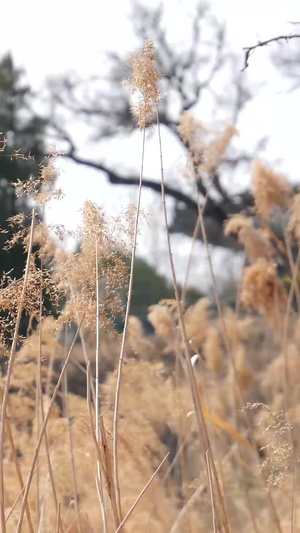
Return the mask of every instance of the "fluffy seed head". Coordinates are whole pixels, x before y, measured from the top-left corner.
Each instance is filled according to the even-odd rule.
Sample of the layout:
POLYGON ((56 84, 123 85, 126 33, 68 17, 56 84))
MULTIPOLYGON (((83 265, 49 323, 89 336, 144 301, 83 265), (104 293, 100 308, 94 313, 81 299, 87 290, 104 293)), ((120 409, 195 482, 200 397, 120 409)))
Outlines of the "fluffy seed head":
POLYGON ((132 88, 132 93, 136 95, 138 100, 137 103, 132 106, 132 111, 139 128, 143 129, 152 121, 155 116, 156 109, 160 99, 161 95, 158 85, 159 80, 161 76, 158 71, 155 64, 155 53, 153 41, 147 39, 142 51, 133 55, 130 61, 132 73, 128 80, 124 80, 125 84, 129 83, 132 88))
POLYGON ((178 132, 182 139, 189 149, 189 153, 193 166, 193 173, 196 180, 200 179, 205 175, 213 176, 214 173, 218 168, 233 136, 239 134, 234 125, 229 124, 225 125, 220 131, 215 131, 209 128, 189 113, 186 112, 181 115, 178 128, 178 132))
POLYGON ((230 143, 233 136, 238 134, 238 130, 232 124, 228 124, 206 145, 203 156, 203 161, 201 165, 201 171, 211 175, 215 169, 219 167, 221 160, 225 153, 230 143))
POLYGON ((275 206, 281 206, 288 207, 290 206, 292 190, 284 175, 274 172, 260 161, 256 160, 254 165, 252 177, 252 190, 254 197, 256 207, 259 215, 263 217, 268 217, 275 206))
POLYGON ((191 149, 195 150, 201 141, 202 134, 210 132, 209 131, 202 121, 196 119, 192 114, 188 112, 184 112, 180 117, 179 125, 177 130, 184 143, 188 145, 191 149))
POLYGON ((280 281, 277 276, 277 272, 275 264, 263 258, 259 258, 253 265, 245 268, 242 282, 241 301, 246 308, 255 310, 267 317, 272 323, 276 323, 277 311, 284 312, 286 307, 287 295, 280 281))
POLYGON ((222 354, 219 336, 217 329, 214 327, 210 327, 208 330, 206 339, 204 343, 203 349, 206 361, 207 368, 214 372, 219 372, 221 365, 221 354, 222 354))

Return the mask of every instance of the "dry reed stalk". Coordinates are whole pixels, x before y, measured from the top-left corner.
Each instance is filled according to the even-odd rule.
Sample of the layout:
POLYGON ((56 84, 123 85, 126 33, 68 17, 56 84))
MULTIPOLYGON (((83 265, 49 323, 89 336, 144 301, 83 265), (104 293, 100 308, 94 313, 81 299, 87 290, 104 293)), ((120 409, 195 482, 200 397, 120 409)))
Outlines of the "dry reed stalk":
POLYGON ((123 527, 125 523, 131 515, 138 503, 149 487, 153 480, 155 478, 169 454, 169 452, 168 452, 163 459, 155 471, 138 496, 133 504, 116 530, 115 533, 119 533, 123 527))
MULTIPOLYGON (((6 431, 10 445, 11 450, 14 463, 15 464, 16 472, 20 487, 21 491, 23 491, 24 487, 23 477, 22 474, 17 455, 17 451, 16 451, 11 430, 10 423, 8 418, 6 418, 6 431)), ((30 533, 34 533, 34 531, 31 517, 30 510, 28 503, 26 503, 26 514, 28 525, 29 531, 30 533)), ((6 518, 6 522, 7 520, 9 518, 6 518)))
POLYGON ((57 511, 56 526, 56 530, 55 528, 56 533, 60 533, 60 525, 61 521, 60 516, 60 502, 58 505, 57 511))
POLYGON ((214 478, 216 485, 216 490, 220 507, 224 532, 229 533, 229 527, 227 515, 221 491, 210 442, 202 405, 199 397, 194 373, 190 357, 189 345, 185 329, 182 305, 180 298, 176 277, 168 226, 168 220, 165 195, 164 182, 164 175, 161 138, 160 126, 158 110, 156 109, 158 131, 159 149, 161 165, 161 192, 163 209, 165 226, 167 238, 169 258, 173 283, 179 318, 179 322, 184 348, 184 355, 185 365, 187 372, 187 377, 191 392, 192 398, 194 405, 197 423, 199 435, 203 434, 205 447, 209 454, 214 478))
MULTIPOLYGON (((184 304, 185 303, 188 282, 192 261, 192 254, 197 238, 199 234, 199 230, 201 229, 201 224, 199 210, 197 219, 193 233, 191 246, 188 261, 185 277, 183 285, 181 298, 184 304)), ((202 207, 202 214, 204 214, 205 208, 207 204, 209 196, 210 188, 211 190, 214 181, 211 181, 206 192, 202 207)), ((198 209, 199 205, 198 191, 197 186, 195 192, 198 199, 198 209)))
POLYGON ((24 485, 22 490, 19 493, 12 505, 5 519, 6 524, 7 523, 15 508, 19 501, 21 497, 24 492, 25 488, 25 485, 24 485))
MULTIPOLYGON (((296 266, 293 257, 289 234, 285 228, 283 228, 284 241, 285 243, 287 254, 290 270, 291 274, 293 275, 294 270, 296 266)), ((298 271, 297 274, 295 282, 294 290, 296 298, 298 310, 299 313, 300 309, 300 292, 298 278, 298 271)), ((297 263, 297 259, 296 257, 296 261, 297 263)))
MULTIPOLYGON (((43 284, 41 283, 40 301, 39 318, 39 347, 37 369, 37 390, 39 391, 37 395, 39 402, 38 406, 36 406, 37 414, 41 411, 42 423, 43 423, 45 419, 44 405, 43 401, 42 392, 42 376, 41 372, 42 350, 42 292, 43 284)), ((45 452, 51 488, 53 496, 56 513, 58 513, 58 500, 57 495, 51 462, 49 446, 47 433, 47 429, 45 427, 44 438, 45 452)), ((39 457, 39 453, 37 456, 37 475, 39 472, 38 463, 39 457)), ((37 426, 37 436, 40 432, 40 426, 37 426)), ((63 531, 62 524, 60 526, 62 533, 63 531)), ((41 263, 41 270, 42 268, 42 261, 41 263)), ((39 421, 39 415, 38 418, 39 421)), ((39 496, 39 490, 38 493, 39 496)))
MULTIPOLYGON (((36 411, 36 436, 38 436, 40 431, 40 410, 43 406, 42 392, 41 385, 41 365, 42 343, 42 330, 41 332, 42 324, 42 295, 43 279, 42 275, 43 265, 43 259, 41 258, 40 293, 39 323, 39 351, 37 360, 36 375, 36 403, 35 407, 36 411)), ((36 489, 36 501, 37 525, 40 521, 40 481, 39 454, 37 458, 36 489)), ((29 332, 27 330, 27 337, 29 336, 29 332)), ((42 215, 44 218, 44 208, 42 215)))
POLYGON ((291 286, 289 291, 286 309, 284 320, 282 340, 282 350, 284 358, 284 394, 285 408, 286 414, 288 411, 289 386, 288 363, 287 342, 289 321, 292 305, 294 295, 297 284, 297 279, 299 270, 300 262, 300 251, 298 251, 296 262, 292 267, 291 274, 292 272, 292 277, 291 286))
MULTIPOLYGON (((101 482, 101 491, 102 489, 102 473, 104 477, 105 484, 111 504, 114 526, 116 530, 120 522, 119 518, 117 505, 116 498, 116 489, 115 491, 113 476, 111 471, 108 467, 109 464, 106 456, 104 455, 108 454, 108 449, 105 450, 105 446, 103 444, 104 460, 100 448, 100 441, 98 441, 95 431, 93 418, 92 411, 92 407, 90 393, 90 362, 87 368, 87 379, 88 383, 87 388, 87 403, 89 418, 90 429, 93 440, 95 445, 97 456, 97 461, 100 465, 100 478, 98 475, 99 485, 101 482)), ((102 500, 100 500, 100 504, 102 513, 103 513, 102 506, 102 500)), ((103 509, 105 510, 105 506, 103 509)))
POLYGON ((116 494, 115 490, 114 483, 113 469, 111 463, 105 429, 102 415, 99 420, 99 425, 101 440, 101 448, 103 452, 104 460, 104 466, 106 474, 106 483, 107 491, 111 499, 116 502, 116 494))
MULTIPOLYGON (((95 410, 96 424, 96 436, 98 443, 100 438, 99 421, 99 415, 100 417, 99 408, 99 377, 100 339, 100 297, 99 278, 98 255, 98 243, 96 239, 95 250, 95 259, 96 281, 96 352, 95 356, 96 366, 96 378, 95 376, 96 384, 96 392, 95 390, 96 398, 95 410)), ((100 467, 98 463, 98 469, 100 467)))
POLYGON ((80 513, 78 497, 77 483, 76 476, 74 458, 74 451, 72 433, 70 417, 69 405, 68 398, 68 389, 67 370, 64 377, 64 383, 63 388, 65 413, 64 414, 67 419, 68 423, 67 425, 68 429, 68 436, 70 455, 71 470, 72 474, 73 495, 77 521, 78 533, 82 533, 80 518, 80 513))
MULTIPOLYGON (((240 441, 238 441, 238 458, 241 465, 241 476, 243 488, 245 496, 246 507, 249 511, 250 518, 251 520, 254 533, 259 533, 258 527, 256 522, 255 513, 250 497, 249 491, 245 474, 245 470, 243 466, 244 462, 242 458, 243 453, 243 449, 241 445, 240 441)), ((233 372, 233 402, 235 410, 235 422, 237 430, 239 431, 239 419, 238 415, 240 408, 239 404, 240 394, 238 390, 238 386, 236 378, 235 372, 233 372)), ((237 321, 240 313, 240 305, 241 301, 240 296, 241 296, 242 278, 240 278, 238 282, 236 302, 235 309, 235 317, 237 321)), ((238 337, 239 336, 235 335, 232 341, 231 347, 233 354, 238 343, 238 337)), ((242 270, 246 263, 246 254, 244 253, 243 265, 242 270)))
MULTIPOLYGON (((8 521, 16 506, 25 490, 25 485, 23 485, 23 487, 20 491, 18 495, 10 509, 6 518, 5 517, 5 522, 7 522, 8 521)), ((37 469, 36 469, 34 473, 36 473, 37 469)), ((28 503, 27 504, 28 506, 28 503)))
MULTIPOLYGON (((288 362, 288 351, 287 343, 289 320, 291 312, 293 299, 297 289, 299 290, 298 281, 298 275, 300 263, 300 249, 298 252, 296 262, 294 262, 292 256, 289 244, 289 240, 286 235, 285 240, 288 253, 292 278, 286 308, 284 319, 282 345, 282 349, 284 360, 284 376, 283 383, 285 416, 288 420, 288 414, 289 410, 292 406, 289 401, 290 396, 289 392, 290 388, 289 381, 288 362)), ((294 463, 291 502, 291 533, 293 533, 294 527, 294 514, 295 492, 295 487, 296 465, 298 461, 297 456, 297 452, 295 444, 297 441, 294 428, 292 424, 288 424, 289 429, 290 443, 292 447, 294 463)), ((298 313, 300 308, 298 307, 298 313)), ((285 236, 286 232, 284 232, 285 236)))
MULTIPOLYGON (((40 430, 40 411, 42 403, 41 386, 41 378, 40 380, 41 372, 41 319, 40 320, 39 343, 39 352, 37 360, 36 375, 36 403, 35 407, 36 411, 36 437, 38 437, 40 430)), ((37 525, 40 521, 40 462, 39 454, 37 458, 36 489, 36 503, 37 525)), ((41 317, 41 313, 42 297, 40 300, 40 317, 41 317)))
POLYGON ((27 258, 22 290, 18 308, 14 333, 6 377, 3 395, 0 422, 0 499, 1 507, 0 511, 1 515, 1 533, 5 533, 6 531, 4 508, 5 508, 4 501, 4 468, 3 464, 4 454, 4 443, 6 411, 8 402, 9 388, 16 352, 19 329, 25 298, 26 287, 30 268, 30 264, 33 240, 35 225, 35 209, 32 209, 31 218, 31 225, 29 238, 27 258))
MULTIPOLYGON (((99 374, 100 352, 100 296, 99 277, 98 254, 98 242, 96 238, 95 249, 95 259, 96 281, 96 351, 95 355, 96 367, 95 378, 96 382, 95 385, 95 432, 97 441, 99 446, 100 438, 99 417, 100 419, 99 404, 100 400, 99 391, 99 381, 100 379, 99 374)), ((101 483, 101 474, 100 463, 97 458, 97 471, 98 475, 99 483, 101 483)))
MULTIPOLYGON (((202 213, 200 218, 201 222, 201 228, 203 239, 207 252, 210 271, 212 277, 214 294, 217 306, 219 318, 220 318, 225 346, 234 372, 237 389, 242 407, 245 403, 243 393, 240 386, 237 373, 233 356, 228 337, 220 300, 218 292, 211 258, 203 216, 202 213)), ((275 524, 278 533, 282 533, 279 519, 270 491, 266 491, 268 500, 275 524)), ((243 409, 245 419, 249 432, 249 439, 259 463, 260 462, 257 448, 253 439, 253 431, 251 423, 245 409, 243 409)), ((260 470, 264 488, 266 490, 266 480, 262 469, 260 470)), ((201 206, 199 206, 199 211, 201 214, 201 206)))
POLYGON ((294 459, 293 472, 292 492, 291 511, 291 518, 290 533, 294 533, 295 519, 295 499, 296 479, 296 471, 297 469, 296 462, 294 459))
MULTIPOLYGON (((81 340, 82 349, 86 366, 87 369, 89 361, 88 354, 85 339, 81 328, 79 332, 80 342, 81 340)), ((94 404, 95 406, 96 402, 96 396, 94 382, 92 378, 90 382, 90 383, 92 391, 92 396, 94 404)), ((74 298, 75 291, 71 283, 69 281, 69 285, 72 297, 74 298)), ((73 361, 76 366, 79 366, 82 371, 87 375, 87 371, 81 367, 81 366, 77 361, 73 361)), ((79 314, 76 308, 75 309, 77 323, 79 323, 79 314)))
MULTIPOLYGON (((177 451, 175 456, 162 479, 162 485, 166 482, 178 460, 183 454, 182 453, 186 444, 188 437, 188 435, 186 435, 177 451)), ((150 520, 155 508, 157 502, 158 492, 158 488, 157 488, 153 496, 153 502, 145 525, 143 529, 143 533, 147 533, 150 524, 150 520)))
POLYGON ((208 454, 208 451, 206 451, 206 459, 208 474, 209 487, 210 491, 210 496, 212 512, 212 516, 213 532, 216 533, 216 519, 215 506, 213 490, 212 479, 211 471, 210 462, 208 454))
MULTIPOLYGON (((197 225, 200 224, 203 240, 207 253, 212 280, 214 293, 222 328, 222 332, 227 353, 228 353, 234 374, 236 387, 240 400, 241 405, 244 405, 243 393, 240 386, 233 356, 230 347, 225 323, 221 305, 217 289, 216 281, 213 268, 207 237, 203 214, 205 203, 205 201, 203 206, 200 206, 198 198, 198 214, 197 225)), ((269 503, 278 532, 281 531, 279 519, 275 509, 271 494, 268 491, 267 495, 269 503)), ((243 410, 245 418, 249 431, 250 441, 259 463, 258 451, 253 440, 251 423, 245 410, 243 410)), ((263 471, 261 475, 264 487, 266 486, 266 481, 263 476, 263 471)), ((279 240, 279 244, 284 248, 282 245, 279 240)), ((236 396, 234 402, 236 405, 236 396)), ((194 176, 195 182, 196 180, 196 176, 194 176)), ((207 196, 206 194, 205 200, 207 200, 207 196)))
POLYGON ((52 407, 53 407, 56 397, 62 382, 62 380, 76 340, 84 317, 82 317, 69 349, 68 353, 61 371, 56 385, 54 389, 44 421, 42 425, 40 433, 32 460, 26 483, 25 488, 20 514, 17 526, 16 533, 21 533, 21 530, 24 517, 24 513, 32 479, 34 474, 35 466, 40 447, 45 433, 46 427, 50 417, 52 407))
POLYGON ((196 224, 193 233, 191 246, 186 270, 185 277, 182 289, 181 299, 184 303, 186 299, 187 289, 190 271, 192 263, 192 255, 195 244, 199 233, 200 227, 200 219, 199 215, 198 215, 196 224))
MULTIPOLYGON (((185 445, 187 441, 188 434, 184 433, 184 428, 183 430, 184 423, 180 414, 180 410, 178 409, 179 418, 178 423, 178 443, 179 447, 174 459, 169 468, 166 474, 163 479, 164 482, 168 472, 171 472, 172 468, 171 468, 176 458, 179 458, 180 469, 181 475, 181 486, 182 494, 185 496, 184 486, 188 486, 187 461, 185 455, 185 445)), ((176 336, 176 351, 175 374, 175 387, 179 388, 180 371, 184 366, 184 361, 181 361, 179 343, 180 339, 178 333, 176 336)), ((188 524, 189 529, 191 530, 191 518, 189 510, 187 513, 186 520, 188 524)), ((176 394, 175 398, 176 404, 176 408, 179 408, 180 400, 176 394)), ((183 302, 184 305, 184 299, 183 302)))
POLYGON ((181 531, 180 526, 182 521, 185 517, 189 508, 192 508, 195 503, 196 502, 198 497, 202 495, 206 490, 206 487, 202 485, 201 484, 191 496, 185 505, 180 511, 169 533, 177 533, 181 531))
POLYGON ((137 244, 138 228, 140 210, 142 186, 144 165, 145 143, 145 128, 144 126, 142 136, 142 148, 140 174, 138 192, 133 242, 131 260, 129 283, 126 309, 123 333, 119 359, 116 388, 115 399, 115 404, 113 422, 113 451, 114 473, 114 482, 119 520, 120 522, 122 519, 121 504, 118 467, 118 426, 119 412, 120 394, 122 378, 122 371, 125 348, 130 312, 132 295, 135 257, 137 244))
MULTIPOLYGON (((243 393, 240 386, 234 360, 230 346, 222 308, 219 296, 211 258, 203 215, 203 209, 198 203, 198 210, 202 235, 207 254, 211 276, 213 284, 213 289, 219 317, 221 322, 222 332, 225 345, 234 373, 237 390, 242 407, 245 403, 243 393)), ((279 518, 275 508, 273 500, 270 492, 266 490, 269 504, 278 533, 281 533, 281 528, 279 518)), ((252 426, 247 413, 245 409, 243 411, 249 431, 249 438, 258 461, 260 463, 258 455, 258 451, 254 443, 252 426)), ((261 476, 263 483, 264 489, 266 489, 266 480, 263 472, 261 469, 261 476)))
POLYGON ((103 533, 107 533, 107 524, 105 508, 104 497, 103 490, 101 482, 98 477, 99 476, 95 476, 95 480, 98 498, 99 500, 102 518, 103 528, 103 533))
POLYGON ((46 516, 47 514, 48 496, 49 490, 47 484, 47 488, 43 495, 41 507, 41 512, 40 521, 38 525, 38 528, 37 533, 45 533, 46 529, 46 524, 47 520, 46 516))

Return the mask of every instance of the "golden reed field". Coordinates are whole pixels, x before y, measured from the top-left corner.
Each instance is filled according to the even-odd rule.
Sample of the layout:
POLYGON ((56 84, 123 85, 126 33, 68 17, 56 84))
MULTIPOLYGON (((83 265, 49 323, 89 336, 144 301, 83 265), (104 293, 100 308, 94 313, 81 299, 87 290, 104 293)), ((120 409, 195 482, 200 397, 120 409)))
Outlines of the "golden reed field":
MULTIPOLYGON (((292 188, 284 177, 258 159, 251 164, 251 185, 255 203, 251 216, 243 213, 230 217, 224 227, 225 235, 233 235, 244 250, 244 269, 237 284, 235 308, 227 307, 218 296, 203 217, 206 203, 199 205, 198 228, 207 251, 215 293, 215 307, 203 298, 187 306, 183 290, 177 285, 164 191, 163 157, 161 166, 162 224, 167 237, 174 298, 161 300, 147 310, 153 333, 146 333, 140 320, 129 313, 134 286, 134 267, 140 215, 140 195, 143 185, 142 169, 137 204, 112 221, 101 207, 87 201, 82 212, 82 224, 75 236, 81 241, 80 250, 73 254, 63 250, 57 237, 67 235, 62 227, 47 228, 39 215, 49 200, 62 194, 55 187, 57 152, 45 159, 38 178, 17 183, 17 193, 35 201, 30 217, 21 214, 9 220, 15 236, 6 243, 7 250, 22 241, 27 258, 23 279, 12 279, 9 272, 0 283, 1 349, 0 513, 2 532, 61 532, 194 533, 199 532, 292 533, 300 530, 299 497, 300 293, 299 284, 300 194, 292 188), (122 315, 124 323, 123 333, 117 333, 113 326, 115 317, 122 315), (26 316, 29 320, 26 337, 20 337, 20 323, 26 316), (272 228, 274 219, 282 230, 280 239, 272 228)), ((142 51, 132 57, 129 83, 135 96, 133 112, 145 144, 145 127, 152 122, 162 152, 158 105, 161 96, 153 42, 147 40, 142 51)), ((202 142, 209 127, 193 116, 184 112, 178 130, 190 153, 185 179, 197 181, 201 173, 217 169, 237 129, 229 123, 202 142)))

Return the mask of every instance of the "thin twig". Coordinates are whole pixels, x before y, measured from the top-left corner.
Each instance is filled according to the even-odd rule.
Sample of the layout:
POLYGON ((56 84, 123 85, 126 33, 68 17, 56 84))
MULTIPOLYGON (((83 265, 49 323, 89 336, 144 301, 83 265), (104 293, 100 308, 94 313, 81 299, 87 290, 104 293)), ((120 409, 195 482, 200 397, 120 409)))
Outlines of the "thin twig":
POLYGON ((249 65, 249 61, 250 57, 252 54, 257 48, 266 46, 271 43, 282 40, 288 41, 295 38, 300 38, 300 34, 288 34, 286 35, 282 35, 268 39, 264 41, 260 41, 255 45, 248 47, 244 47, 243 50, 245 51, 244 66, 242 70, 243 72, 249 65))

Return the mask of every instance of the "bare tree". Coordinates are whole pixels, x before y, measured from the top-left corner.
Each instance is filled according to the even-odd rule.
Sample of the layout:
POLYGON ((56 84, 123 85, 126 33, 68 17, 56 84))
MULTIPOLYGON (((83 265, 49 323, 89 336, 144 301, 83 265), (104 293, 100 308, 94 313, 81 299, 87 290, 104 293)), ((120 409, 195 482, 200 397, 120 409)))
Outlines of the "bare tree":
MULTIPOLYGON (((226 117, 228 121, 236 123, 241 112, 252 96, 236 59, 227 47, 224 26, 211 16, 207 7, 201 2, 197 3, 184 49, 180 46, 170 42, 163 24, 163 6, 151 10, 135 1, 133 8, 133 29, 141 45, 147 38, 151 38, 155 43, 157 54, 158 67, 162 75, 162 92, 168 96, 163 98, 160 107, 160 122, 174 136, 182 142, 177 131, 180 116, 185 111, 191 111, 196 108, 202 98, 209 96, 218 109, 226 109, 226 117), (225 99, 219 96, 214 83, 218 75, 226 70, 231 73, 232 84, 225 90, 230 97, 225 99)), ((109 164, 103 160, 84 156, 72 131, 76 128, 76 124, 84 124, 88 127, 90 143, 94 143, 99 147, 104 139, 114 139, 122 133, 131 134, 135 126, 130 110, 130 97, 122 85, 122 81, 128 73, 128 67, 125 60, 116 53, 107 53, 101 75, 83 81, 73 74, 49 81, 48 86, 51 104, 50 118, 53 131, 57 139, 66 143, 66 157, 77 163, 99 170, 105 175, 111 184, 138 185, 139 177, 130 171, 121 173, 117 170, 115 162, 109 164)), ((231 172, 241 164, 252 160, 253 154, 233 152, 230 156, 223 159, 221 167, 212 173, 209 190, 204 180, 197 181, 198 195, 201 203, 206 198, 205 210, 204 214, 208 238, 211 244, 236 249, 240 248, 234 238, 223 236, 223 224, 229 215, 247 209, 253 205, 253 199, 249 191, 242 194, 230 194, 222 184, 222 172, 231 172)), ((174 221, 171 230, 192 234, 198 212, 198 203, 192 192, 188 194, 177 186, 166 185, 165 194, 174 199, 175 206, 174 221)), ((146 177, 143 181, 143 187, 160 193, 160 182, 146 177)))

